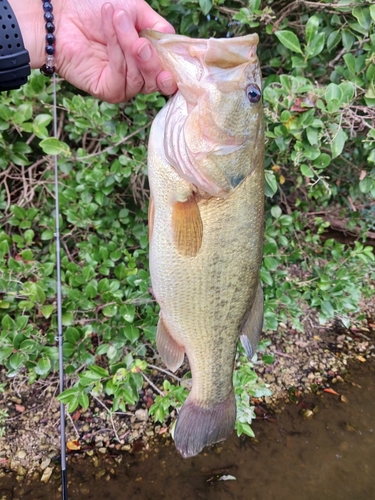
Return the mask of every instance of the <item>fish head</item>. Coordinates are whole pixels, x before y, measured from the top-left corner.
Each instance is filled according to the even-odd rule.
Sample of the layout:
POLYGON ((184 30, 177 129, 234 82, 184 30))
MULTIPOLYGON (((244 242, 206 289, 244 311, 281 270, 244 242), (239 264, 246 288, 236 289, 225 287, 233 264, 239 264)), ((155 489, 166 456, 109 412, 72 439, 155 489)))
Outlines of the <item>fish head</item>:
POLYGON ((262 162, 264 134, 260 67, 256 52, 259 37, 255 34, 235 38, 211 39, 194 39, 180 35, 164 34, 149 30, 140 33, 151 42, 157 51, 164 68, 173 74, 177 82, 179 90, 169 103, 164 143, 164 148, 168 161, 182 177, 194 186, 203 195, 209 196, 226 197, 262 162))

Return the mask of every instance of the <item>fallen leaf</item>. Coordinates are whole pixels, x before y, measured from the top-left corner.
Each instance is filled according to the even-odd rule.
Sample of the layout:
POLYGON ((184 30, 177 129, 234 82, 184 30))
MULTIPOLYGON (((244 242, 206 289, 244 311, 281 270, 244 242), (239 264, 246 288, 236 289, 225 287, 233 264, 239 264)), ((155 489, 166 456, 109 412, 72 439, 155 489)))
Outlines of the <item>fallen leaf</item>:
POLYGON ((19 413, 23 413, 25 411, 25 407, 22 405, 16 404, 15 407, 16 411, 21 412, 19 413))
POLYGON ((317 336, 319 335, 314 335, 314 340, 318 341, 322 341, 321 337, 317 336))
POLYGON ((71 440, 73 441, 68 441, 66 445, 69 451, 81 450, 79 449, 81 448, 79 442, 75 440, 71 440))
POLYGON ((159 432, 159 434, 163 434, 168 431, 168 427, 162 427, 159 432))
POLYGON ((358 357, 357 355, 357 360, 359 360, 359 361, 364 363, 365 361, 366 363, 366 360, 363 356, 359 355, 358 357))
POLYGON ((151 397, 147 396, 146 399, 146 406, 148 410, 152 405, 153 405, 154 401, 151 397))
POLYGON ((324 392, 335 395, 339 396, 339 393, 338 393, 334 390, 330 388, 326 388, 325 387, 324 392))
POLYGON ((349 403, 349 401, 347 397, 343 395, 342 395, 340 399, 343 403, 349 403))
POLYGON ((79 410, 76 410, 72 416, 72 420, 75 421, 76 421, 80 418, 81 414, 79 410))
POLYGON ((219 480, 222 481, 232 480, 236 480, 236 478, 234 476, 230 475, 224 475, 220 477, 219 480))

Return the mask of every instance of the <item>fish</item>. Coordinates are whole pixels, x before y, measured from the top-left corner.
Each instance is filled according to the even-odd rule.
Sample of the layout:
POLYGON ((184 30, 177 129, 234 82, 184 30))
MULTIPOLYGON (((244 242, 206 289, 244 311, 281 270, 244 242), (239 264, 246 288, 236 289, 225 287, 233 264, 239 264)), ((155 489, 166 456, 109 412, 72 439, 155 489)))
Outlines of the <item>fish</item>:
POLYGON ((150 190, 149 211, 149 258, 152 292, 160 308, 156 337, 157 348, 164 363, 173 373, 179 368, 187 355, 192 375, 192 388, 178 415, 174 435, 175 446, 184 458, 195 456, 206 446, 225 440, 233 431, 236 418, 236 403, 233 385, 233 373, 239 337, 250 360, 254 355, 263 326, 263 294, 259 275, 262 259, 264 212, 264 126, 260 67, 256 52, 259 36, 252 34, 236 38, 200 39, 145 30, 140 33, 155 47, 164 68, 173 73, 179 89, 155 117, 151 128, 148 147, 148 174, 150 190))

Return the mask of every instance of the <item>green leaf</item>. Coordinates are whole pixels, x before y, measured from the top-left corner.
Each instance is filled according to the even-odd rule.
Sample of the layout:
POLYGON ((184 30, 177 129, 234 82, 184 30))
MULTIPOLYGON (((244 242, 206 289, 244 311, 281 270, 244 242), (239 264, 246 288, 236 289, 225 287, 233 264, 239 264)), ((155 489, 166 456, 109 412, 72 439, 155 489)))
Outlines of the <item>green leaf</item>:
POLYGON ((351 103, 349 102, 353 100, 355 90, 354 86, 352 82, 346 81, 348 82, 343 82, 339 84, 339 86, 342 92, 341 102, 344 104, 351 103))
POLYGON ((308 127, 306 130, 307 138, 310 144, 310 145, 314 146, 319 144, 319 130, 315 128, 311 127, 308 127))
POLYGON ((349 52, 350 51, 355 40, 355 38, 353 34, 349 31, 345 29, 341 31, 342 42, 344 47, 347 52, 349 52))
POLYGON ((375 21, 375 4, 374 4, 370 6, 369 11, 370 9, 370 14, 373 21, 375 21))
POLYGON ((81 337, 80 332, 75 328, 70 326, 65 330, 64 335, 64 337, 66 341, 72 344, 77 344, 79 341, 81 337))
POLYGON ((210 11, 212 7, 212 3, 211 0, 199 0, 199 4, 202 12, 204 15, 207 15, 210 11))
POLYGON ((240 435, 245 434, 252 438, 256 436, 255 435, 249 424, 244 422, 240 422, 236 421, 235 425, 238 437, 239 436, 242 436, 240 435))
POLYGON ((314 177, 314 173, 311 169, 307 164, 301 164, 300 169, 300 170, 302 174, 303 175, 309 178, 310 178, 314 177))
POLYGON ((346 53, 348 54, 344 54, 343 58, 350 72, 354 75, 358 72, 356 72, 355 61, 355 57, 350 53, 346 53))
POLYGON ((115 304, 109 304, 103 308, 103 315, 107 317, 113 317, 117 312, 117 305, 115 304))
POLYGON ((306 38, 307 44, 310 44, 316 36, 318 32, 319 26, 319 19, 317 16, 313 15, 308 20, 305 28, 306 38))
POLYGON ((14 320, 7 314, 2 318, 2 322, 1 323, 4 330, 11 330, 15 328, 16 326, 16 324, 14 320))
POLYGON ((273 197, 273 196, 277 191, 277 181, 274 172, 266 169, 265 172, 265 195, 268 197, 273 197))
POLYGON ((360 25, 367 31, 368 31, 371 25, 371 20, 372 14, 370 13, 370 9, 367 7, 354 7, 352 11, 353 16, 356 17, 360 25))
POLYGON ((5 360, 12 354, 13 350, 13 346, 11 347, 1 347, 0 350, 0 362, 2 362, 5 360))
POLYGON ((335 48, 341 40, 341 34, 339 30, 333 30, 329 35, 327 39, 327 47, 328 51, 334 50, 332 49, 335 48))
POLYGON ((282 212, 281 208, 277 205, 276 205, 271 208, 271 214, 274 218, 278 219, 282 214, 282 212))
POLYGON ((23 330, 25 329, 27 324, 29 321, 29 316, 18 316, 17 320, 16 318, 16 323, 18 330, 23 330))
POLYGON ((17 370, 20 368, 24 361, 25 357, 20 353, 14 353, 9 359, 9 365, 13 370, 17 370))
POLYGON ((68 359, 73 356, 76 350, 76 346, 75 344, 71 344, 67 342, 64 342, 63 345, 63 354, 64 358, 68 358, 68 359))
POLYGON ((79 403, 84 410, 86 410, 89 406, 89 398, 87 394, 82 392, 78 398, 79 403))
POLYGON ((124 304, 121 308, 121 314, 125 321, 129 323, 131 323, 134 321, 135 311, 135 306, 128 304, 124 304))
POLYGON ((65 326, 70 326, 74 321, 74 315, 70 312, 64 312, 62 316, 62 324, 65 326))
POLYGON ((342 90, 341 89, 338 85, 334 83, 331 83, 327 86, 326 91, 324 96, 327 104, 327 108, 328 112, 332 113, 338 111, 341 105, 342 94, 342 90))
POLYGON ((40 359, 34 369, 35 369, 35 371, 38 375, 43 376, 47 375, 51 369, 51 362, 49 358, 45 357, 44 357, 40 359))
POLYGON ((321 33, 317 34, 312 40, 306 47, 306 53, 308 57, 308 59, 315 57, 322 52, 325 42, 325 35, 322 31, 321 33))
POLYGON ((303 54, 302 50, 301 49, 300 43, 296 35, 292 32, 288 30, 279 30, 275 32, 275 34, 281 43, 288 49, 298 53, 303 54))
POLYGON ((262 361, 266 364, 270 365, 274 363, 274 356, 270 354, 264 354, 262 357, 262 361))
POLYGON ((326 168, 330 163, 331 162, 331 158, 328 154, 324 153, 321 153, 313 162, 313 166, 317 168, 322 169, 326 168))
POLYGON ((45 154, 52 155, 58 155, 67 156, 71 155, 70 149, 68 145, 64 142, 60 141, 56 138, 50 138, 42 140, 39 144, 45 154))
POLYGON ((43 241, 52 239, 53 237, 54 239, 54 231, 50 230, 44 230, 41 234, 41 238, 43 241))
POLYGON ((140 333, 138 328, 132 325, 127 325, 124 331, 125 335, 130 341, 132 343, 136 342, 139 339, 140 333))
POLYGON ((47 305, 45 305, 40 308, 41 311, 44 317, 48 319, 54 311, 55 310, 55 306, 51 304, 47 305))
POLYGON ((96 365, 93 365, 89 367, 89 370, 100 377, 100 378, 104 378, 109 377, 109 374, 107 370, 103 368, 96 365))
POLYGON ((122 280, 126 278, 127 276, 127 269, 124 263, 120 263, 122 264, 117 265, 114 270, 115 276, 120 280, 122 280))
POLYGON ((12 205, 10 206, 10 210, 18 219, 22 220, 26 218, 26 213, 25 209, 16 205, 12 205))
POLYGON ((86 297, 91 299, 96 297, 97 293, 97 284, 94 280, 92 281, 86 285, 84 292, 84 293, 86 297))
POLYGON ((45 302, 46 298, 45 292, 44 291, 41 286, 36 283, 33 283, 32 286, 33 295, 35 296, 36 302, 40 303, 38 304, 42 304, 45 302))
POLYGON ((342 152, 344 148, 347 139, 347 135, 343 130, 341 126, 338 126, 336 130, 332 139, 331 146, 332 158, 335 158, 339 156, 342 152))

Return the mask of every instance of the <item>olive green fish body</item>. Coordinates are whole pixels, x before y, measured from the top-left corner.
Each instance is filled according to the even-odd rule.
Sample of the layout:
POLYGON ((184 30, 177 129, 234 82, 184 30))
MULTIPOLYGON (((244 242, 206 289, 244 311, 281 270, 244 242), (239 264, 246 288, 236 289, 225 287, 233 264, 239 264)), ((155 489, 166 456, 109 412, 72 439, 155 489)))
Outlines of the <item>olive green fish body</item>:
MULTIPOLYGON (((185 457, 195 455, 205 446, 225 439, 233 430, 236 412, 232 380, 237 341, 241 333, 249 357, 254 353, 260 333, 263 313, 262 294, 259 282, 259 272, 262 256, 264 191, 263 152, 263 119, 261 103, 248 103, 247 88, 253 83, 259 88, 259 70, 254 53, 254 39, 248 42, 250 54, 249 69, 241 56, 242 72, 238 70, 238 85, 231 81, 225 86, 225 70, 220 74, 207 72, 203 84, 202 77, 191 83, 193 90, 186 88, 171 99, 154 120, 149 142, 149 178, 151 195, 149 216, 150 234, 150 265, 153 293, 160 306, 160 317, 157 335, 158 348, 165 363, 172 371, 180 366, 186 352, 192 372, 192 389, 179 415, 175 432, 175 445, 185 457), (251 81, 242 82, 243 74, 251 81), (238 86, 241 101, 236 96, 238 86), (232 116, 233 109, 237 110, 236 116, 232 116), (200 105, 199 113, 193 114, 200 105)), ((191 43, 188 38, 189 56, 196 58, 191 43)), ((213 58, 216 68, 220 50, 213 58)), ((185 42, 185 37, 176 37, 178 43, 185 42)), ((198 40, 201 53, 204 49, 198 40)))

